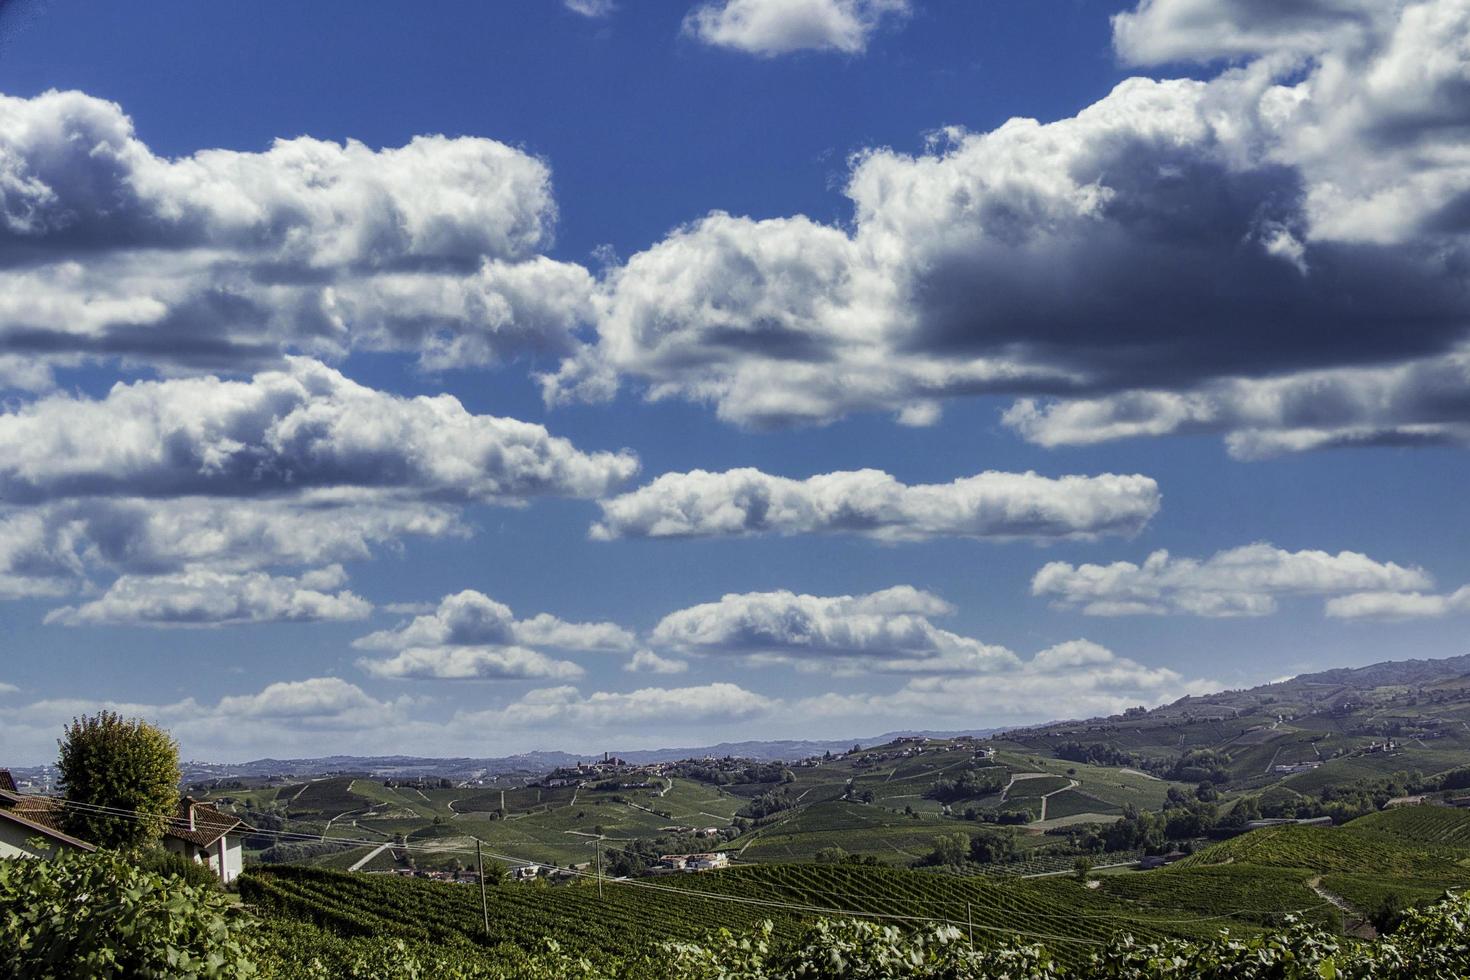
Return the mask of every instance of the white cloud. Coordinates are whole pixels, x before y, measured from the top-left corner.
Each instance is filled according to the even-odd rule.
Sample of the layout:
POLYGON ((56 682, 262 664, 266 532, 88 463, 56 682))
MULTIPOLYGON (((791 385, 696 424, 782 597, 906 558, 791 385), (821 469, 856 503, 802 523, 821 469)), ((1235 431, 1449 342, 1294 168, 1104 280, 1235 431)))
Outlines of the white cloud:
POLYGON ((582 16, 593 19, 601 19, 609 16, 617 9, 614 0, 562 0, 565 8, 582 16))
POLYGON ((1113 16, 1114 46, 1120 56, 1131 64, 1153 64, 1175 61, 1207 61, 1223 58, 1251 58, 1267 55, 1303 55, 1361 40, 1367 29, 1395 17, 1405 4, 1400 0, 1210 0, 1142 0, 1136 9, 1113 16))
MULTIPOLYGON (((946 130, 918 155, 878 149, 856 154, 845 189, 852 218, 828 225, 800 216, 762 220, 714 212, 691 222, 608 273, 593 300, 598 338, 542 379, 548 400, 610 398, 624 378, 639 382, 650 399, 678 397, 712 404, 721 418, 748 427, 826 423, 855 411, 893 411, 904 424, 933 423, 943 399, 992 392, 1060 400, 1126 398, 1105 415, 1112 432, 1170 433, 1212 411, 1191 403, 1237 383, 1296 382, 1302 444, 1462 438, 1470 418, 1470 384, 1439 360, 1460 350, 1470 313, 1460 271, 1470 259, 1470 157, 1462 138, 1470 116, 1464 78, 1470 61, 1470 9, 1460 0, 1404 4, 1318 3, 1277 5, 1251 0, 1158 0, 1117 21, 1120 45, 1188 53, 1192 38, 1223 37, 1232 50, 1195 52, 1260 58, 1204 81, 1131 79, 1076 115, 1045 124, 1017 118, 987 133, 946 130), (1435 401, 1402 395, 1389 405, 1340 396, 1345 382, 1311 393, 1322 372, 1387 369, 1413 360, 1432 367, 1446 387, 1435 401)), ((1050 410, 1049 403, 1018 406, 1013 425, 1050 410)), ((1239 455, 1273 450, 1241 443, 1239 455)))
MULTIPOLYGON (((253 693, 224 696, 211 705, 191 697, 169 703, 153 704, 75 697, 42 700, 0 709, 0 724, 6 731, 8 749, 34 761, 54 757, 56 740, 71 718, 107 708, 128 717, 143 718, 167 729, 180 743, 187 758, 240 758, 239 753, 290 755, 319 754, 326 744, 345 751, 362 745, 365 739, 389 733, 395 743, 416 727, 410 716, 413 700, 379 701, 353 684, 334 677, 318 677, 301 680, 272 683, 253 693)), ((387 748, 388 739, 377 742, 387 748)))
POLYGON ((943 536, 1000 539, 1089 539, 1105 534, 1136 534, 1158 510, 1161 497, 1155 480, 1139 475, 1067 476, 1053 479, 1030 473, 987 472, 944 484, 906 486, 880 470, 829 473, 798 481, 747 468, 718 473, 702 471, 664 474, 645 487, 600 503, 604 517, 591 531, 596 540, 626 537, 694 537, 765 533, 792 534, 833 532, 860 533, 887 540, 912 540, 943 536))
POLYGON ((565 680, 580 678, 584 672, 576 663, 555 660, 533 650, 519 647, 492 647, 459 646, 430 648, 411 647, 390 658, 380 659, 361 658, 357 664, 372 675, 381 678, 406 679, 475 680, 543 679, 565 680))
POLYGON ((1213 681, 1188 679, 1172 669, 1148 667, 1084 639, 1054 645, 1003 673, 962 676, 915 676, 894 694, 824 695, 799 700, 792 705, 803 718, 905 719, 924 718, 926 727, 938 724, 973 725, 978 718, 993 722, 1027 722, 1039 717, 1054 719, 1111 715, 1138 704, 1150 706, 1219 690, 1213 681))
POLYGON ((475 590, 464 591, 444 597, 435 610, 394 629, 375 632, 354 641, 355 648, 374 650, 402 650, 411 647, 472 646, 521 644, 571 650, 621 651, 633 648, 636 639, 629 631, 611 622, 572 623, 544 613, 525 620, 517 620, 509 607, 475 590))
POLYGON ((793 663, 816 669, 905 673, 959 673, 1003 670, 1018 663, 1013 652, 938 628, 927 617, 952 613, 954 609, 938 597, 909 586, 898 586, 868 595, 826 597, 796 594, 786 591, 724 595, 718 602, 697 605, 664 616, 652 633, 653 642, 689 654, 735 655, 767 662, 793 663))
POLYGON ((6 694, 4 695, 19 693, 20 688, 12 684, 0 682, 0 694, 6 694))
POLYGON ((25 504, 65 496, 172 496, 194 494, 253 497, 295 493, 316 488, 352 487, 452 499, 514 502, 539 495, 598 496, 632 476, 638 465, 631 453, 584 453, 538 424, 469 413, 453 396, 405 398, 362 386, 310 359, 292 358, 286 370, 264 372, 245 382, 208 377, 115 385, 103 400, 55 394, 0 416, 0 499, 25 504))
POLYGON ((356 348, 418 351, 429 365, 485 363, 526 353, 567 351, 578 322, 586 318, 593 277, 578 265, 550 261, 542 254, 552 243, 556 212, 548 165, 521 150, 484 138, 419 136, 403 147, 373 150, 356 141, 337 143, 304 137, 279 141, 258 154, 209 148, 175 160, 155 155, 137 136, 120 106, 76 92, 49 92, 31 99, 0 97, 0 238, 11 244, 0 263, 0 352, 18 343, 39 362, 76 355, 134 358, 194 367, 235 369, 269 361, 283 348, 337 354, 356 348))
POLYGON ((152 576, 123 575, 116 579, 101 597, 78 606, 60 607, 47 614, 45 622, 64 625, 213 626, 249 623, 339 621, 361 620, 373 611, 370 603, 349 591, 339 589, 347 579, 341 566, 332 566, 295 577, 273 576, 261 572, 229 573, 194 568, 176 574, 152 576))
POLYGON ((1230 379, 1185 392, 1136 390, 1095 399, 1078 399, 1041 403, 1028 399, 1018 402, 1004 415, 1004 422, 1030 441, 1047 447, 1090 444, 1132 437, 1205 432, 1225 432, 1230 453, 1240 459, 1259 459, 1294 452, 1351 446, 1437 444, 1470 445, 1470 351, 1461 347, 1447 354, 1388 367, 1338 369, 1308 372, 1271 379, 1230 379))
POLYGON ((706 0, 690 12, 684 22, 684 31, 708 44, 766 57, 772 57, 804 50, 833 51, 849 54, 859 54, 865 51, 872 36, 885 21, 901 20, 910 13, 909 0, 706 0))
POLYGON ((1185 614, 1216 617, 1268 615, 1276 610, 1278 596, 1321 596, 1371 590, 1407 591, 1432 585, 1430 577, 1421 569, 1379 562, 1356 552, 1286 551, 1262 542, 1217 553, 1204 561, 1175 557, 1162 550, 1153 552, 1142 565, 1126 562, 1074 566, 1064 562, 1047 563, 1032 579, 1032 594, 1051 598, 1059 608, 1074 609, 1088 615, 1185 614))
POLYGON ((624 670, 630 672, 645 672, 659 674, 674 674, 687 672, 689 664, 685 661, 661 656, 650 650, 643 649, 637 651, 624 666, 624 670))
POLYGON ((780 701, 749 691, 731 683, 719 682, 705 685, 680 688, 645 688, 626 693, 598 691, 584 697, 575 688, 568 686, 533 691, 505 708, 463 716, 462 721, 508 728, 589 727, 616 725, 666 725, 747 720, 767 715, 780 706, 780 701))
POLYGON ((1326 605, 1326 614, 1333 618, 1367 620, 1401 620, 1439 618, 1454 614, 1470 613, 1470 585, 1448 594, 1426 594, 1418 592, 1400 592, 1382 591, 1357 593, 1331 598, 1326 605))

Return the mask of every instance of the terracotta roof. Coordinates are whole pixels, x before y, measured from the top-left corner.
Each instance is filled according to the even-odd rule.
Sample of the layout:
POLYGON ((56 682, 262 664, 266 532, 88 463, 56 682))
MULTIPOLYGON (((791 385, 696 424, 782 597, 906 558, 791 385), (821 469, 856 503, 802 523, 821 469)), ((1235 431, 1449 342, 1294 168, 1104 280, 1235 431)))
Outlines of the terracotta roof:
POLYGON ((253 829, 234 816, 222 812, 210 805, 186 797, 180 801, 176 817, 164 830, 165 835, 190 842, 202 847, 209 847, 229 833, 249 833, 253 829), (193 829, 190 829, 189 811, 193 809, 193 829))
POLYGON ((17 792, 18 788, 10 771, 5 769, 0 769, 0 791, 17 792))
MULTIPOLYGON (((29 799, 22 798, 22 802, 7 806, 0 806, 0 820, 5 820, 19 825, 46 837, 86 851, 95 851, 95 846, 65 833, 60 826, 61 808, 50 804, 49 798, 37 797, 29 799)), ((6 794, 8 800, 12 798, 10 794, 6 794)))

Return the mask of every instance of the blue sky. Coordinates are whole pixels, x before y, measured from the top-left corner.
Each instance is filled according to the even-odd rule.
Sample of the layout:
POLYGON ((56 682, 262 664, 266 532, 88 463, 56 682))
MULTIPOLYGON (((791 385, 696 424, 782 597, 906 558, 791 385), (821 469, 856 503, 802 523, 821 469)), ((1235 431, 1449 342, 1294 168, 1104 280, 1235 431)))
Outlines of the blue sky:
POLYGON ((849 737, 903 727, 972 728, 1098 713, 1328 667, 1460 654, 1470 601, 1465 499, 1470 400, 1466 7, 1451 1, 1266 6, 1246 0, 935 3, 900 0, 753 0, 405 5, 116 5, 50 0, 0 10, 0 609, 0 762, 42 762, 71 714, 109 704, 172 727, 188 756, 219 759, 349 752, 498 755, 533 748, 649 747, 748 737, 849 737))

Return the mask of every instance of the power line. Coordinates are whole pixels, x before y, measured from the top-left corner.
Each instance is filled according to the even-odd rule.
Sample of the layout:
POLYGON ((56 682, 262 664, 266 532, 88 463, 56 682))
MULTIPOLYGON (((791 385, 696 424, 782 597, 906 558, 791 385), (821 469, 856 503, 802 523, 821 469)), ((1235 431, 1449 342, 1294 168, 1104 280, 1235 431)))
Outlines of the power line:
MULTIPOLYGON (((695 899, 807 913, 900 922, 971 926, 987 931, 1058 942, 1100 945, 1101 941, 1039 933, 942 917, 877 912, 733 895, 696 889, 689 889, 629 878, 605 879, 612 883, 695 899)), ((1277 915, 1302 914, 1330 905, 1326 901, 1306 908, 1290 910, 1259 910, 1245 909, 1194 918, 1176 919, 1133 919, 1121 914, 1055 913, 1024 910, 995 905, 975 905, 971 907, 1004 914, 1023 914, 1031 917, 1110 920, 1141 925, 1191 924, 1234 917, 1243 914, 1277 915)), ((321 842, 357 846, 386 847, 441 855, 478 853, 478 848, 388 842, 281 831, 260 830, 255 833, 289 842, 321 842)), ((54 805, 104 817, 162 822, 187 830, 187 821, 179 817, 151 815, 135 810, 50 798, 54 805)), ((492 858, 525 867, 533 867, 587 880, 602 880, 600 875, 494 851, 483 851, 492 858)), ((921 899, 920 903, 954 907, 968 903, 936 899, 921 899)), ((813 888, 816 893, 841 898, 841 894, 813 888)), ((465 835, 480 845, 487 843, 472 835, 465 835)))

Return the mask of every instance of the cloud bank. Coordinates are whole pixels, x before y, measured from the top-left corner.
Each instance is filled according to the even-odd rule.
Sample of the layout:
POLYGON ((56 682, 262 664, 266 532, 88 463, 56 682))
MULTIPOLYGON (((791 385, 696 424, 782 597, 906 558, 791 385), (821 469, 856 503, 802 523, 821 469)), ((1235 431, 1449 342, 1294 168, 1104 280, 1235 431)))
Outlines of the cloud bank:
POLYGON ((1023 396, 1006 420, 1023 436, 1051 445, 1193 430, 1224 433, 1240 457, 1341 445, 1466 441, 1470 399, 1464 365, 1470 309, 1463 273, 1470 260, 1470 161, 1463 144, 1469 121, 1470 10, 1460 1, 1264 4, 1243 0, 1152 0, 1115 20, 1115 43, 1138 64, 1186 58, 1235 61, 1207 80, 1131 78, 1074 116, 1047 123, 1016 118, 989 132, 943 131, 919 154, 875 148, 855 155, 845 189, 852 220, 829 225, 802 215, 760 220, 715 211, 695 219, 610 272, 593 296, 597 338, 542 378, 548 400, 605 399, 631 380, 653 399, 677 397, 712 404, 721 418, 749 428, 825 423, 855 412, 889 411, 910 425, 934 422, 945 399, 984 393, 1023 396))
POLYGON ((1285 551, 1264 542, 1216 553, 1205 560, 1177 558, 1164 550, 1154 551, 1141 565, 1128 562, 1074 565, 1064 562, 1049 562, 1033 576, 1032 594, 1051 598, 1055 606, 1097 616, 1182 614, 1211 617, 1262 616, 1275 612, 1279 596, 1323 596, 1372 590, 1404 591, 1427 587, 1433 582, 1424 570, 1375 560, 1357 552, 1285 551))
POLYGON ((270 362, 287 348, 337 356, 353 349, 414 351, 427 366, 460 366, 572 349, 576 325, 588 317, 592 278, 582 266, 547 259, 557 217, 548 166, 525 152, 490 139, 419 136, 403 147, 374 150, 356 141, 280 140, 259 154, 211 149, 178 159, 159 157, 140 139, 120 106, 81 93, 51 91, 31 99, 0 97, 0 352, 33 358, 42 373, 10 382, 45 386, 44 365, 84 357, 235 371, 270 362))
POLYGON ((995 539, 1089 539, 1108 534, 1135 535, 1158 511, 1161 496, 1156 481, 1140 475, 1046 478, 1033 473, 988 472, 944 484, 906 486, 887 473, 873 469, 830 473, 796 481, 747 468, 718 473, 702 471, 664 474, 640 489, 600 502, 604 517, 591 529, 593 539, 652 537, 701 537, 762 534, 856 533, 884 540, 914 540, 950 536, 995 539))

